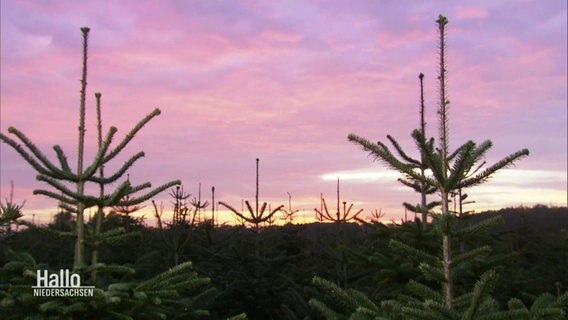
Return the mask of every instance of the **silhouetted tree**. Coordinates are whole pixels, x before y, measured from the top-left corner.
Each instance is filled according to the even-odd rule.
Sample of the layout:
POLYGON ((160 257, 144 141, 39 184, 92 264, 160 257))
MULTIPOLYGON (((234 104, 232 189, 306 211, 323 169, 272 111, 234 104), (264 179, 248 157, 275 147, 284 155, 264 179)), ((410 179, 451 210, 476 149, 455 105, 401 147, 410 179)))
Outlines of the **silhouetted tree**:
MULTIPOLYGON (((446 17, 440 15, 437 21, 440 41, 439 52, 439 96, 440 100, 438 112, 439 118, 439 147, 435 148, 431 139, 428 141, 421 130, 414 130, 412 136, 420 150, 425 164, 432 174, 426 177, 415 171, 415 166, 401 161, 394 156, 387 146, 380 142, 373 143, 366 139, 353 134, 348 135, 348 140, 361 146, 374 157, 391 168, 400 172, 410 179, 423 183, 430 187, 435 188, 441 197, 442 214, 439 216, 442 235, 442 256, 441 260, 443 281, 444 302, 447 308, 452 309, 454 297, 452 272, 465 256, 452 257, 451 244, 456 232, 452 229, 454 218, 449 209, 449 195, 452 191, 475 186, 487 181, 494 173, 501 169, 509 166, 519 159, 528 155, 529 151, 525 149, 516 152, 499 161, 493 165, 480 171, 477 169, 485 163, 479 164, 492 145, 491 141, 487 140, 479 144, 469 140, 452 153, 449 152, 449 133, 447 81, 446 48, 446 26, 448 22, 446 17)), ((462 253, 462 255, 469 254, 468 258, 473 258, 481 254, 487 254, 487 247, 483 250, 477 250, 474 254, 470 252, 462 253)))
POLYGON ((24 146, 0 132, 0 140, 9 145, 27 162, 38 172, 37 179, 46 183, 58 191, 56 192, 40 189, 34 190, 34 194, 41 194, 60 201, 67 210, 77 215, 75 255, 74 268, 76 269, 84 267, 84 247, 85 243, 84 224, 84 209, 95 206, 104 207, 119 205, 135 205, 143 202, 174 185, 180 184, 180 180, 172 181, 153 189, 145 194, 134 198, 127 202, 121 200, 126 194, 138 192, 151 187, 150 182, 132 187, 128 181, 119 184, 111 194, 92 196, 85 194, 85 184, 89 182, 97 184, 109 185, 119 180, 136 161, 144 156, 144 152, 139 152, 130 158, 114 173, 107 177, 97 176, 97 171, 103 166, 116 157, 134 137, 143 126, 160 113, 160 109, 156 109, 141 120, 135 126, 118 145, 111 149, 110 145, 117 131, 116 127, 111 127, 100 145, 91 164, 84 166, 85 109, 87 78, 87 43, 89 28, 85 27, 81 29, 83 37, 83 57, 79 113, 79 124, 77 160, 77 170, 72 171, 65 154, 58 144, 53 147, 60 165, 53 164, 22 132, 13 127, 8 128, 8 132, 14 135, 22 142, 24 146), (70 183, 76 190, 68 188, 64 183, 70 183))

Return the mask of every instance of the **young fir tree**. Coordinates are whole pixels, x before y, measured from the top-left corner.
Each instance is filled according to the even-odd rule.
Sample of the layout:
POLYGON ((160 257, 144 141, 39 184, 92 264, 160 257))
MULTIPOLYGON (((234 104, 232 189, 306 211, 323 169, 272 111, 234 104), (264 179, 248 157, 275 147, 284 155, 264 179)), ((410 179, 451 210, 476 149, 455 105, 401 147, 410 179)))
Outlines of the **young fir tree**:
MULTIPOLYGON (((487 140, 479 144, 472 141, 468 141, 451 154, 449 150, 449 124, 448 111, 449 103, 447 89, 446 35, 447 17, 440 15, 437 21, 440 42, 439 51, 439 107, 438 111, 439 119, 439 145, 436 149, 433 144, 428 141, 421 130, 414 130, 412 136, 421 153, 424 162, 432 174, 425 177, 414 170, 415 166, 399 161, 383 143, 373 143, 362 137, 352 134, 348 136, 348 140, 361 146, 374 157, 385 164, 390 168, 401 172, 405 177, 418 181, 436 189, 441 198, 441 214, 438 218, 442 237, 442 255, 441 259, 443 291, 443 301, 446 307, 451 310, 454 302, 453 272, 459 263, 471 259, 477 258, 481 255, 487 254, 489 248, 485 247, 463 253, 458 256, 452 257, 452 240, 459 235, 454 228, 454 216, 449 209, 449 196, 452 191, 467 188, 484 183, 497 171, 511 165, 522 157, 528 156, 529 151, 525 149, 515 152, 494 164, 478 172, 479 163, 492 146, 491 141, 487 140)), ((483 223, 484 227, 496 221, 491 221, 483 223)), ((467 231, 461 231, 460 235, 467 231)))
POLYGON ((7 236, 11 234, 11 228, 13 223, 17 223, 17 220, 23 216, 22 211, 25 201, 20 204, 13 203, 13 181, 11 181, 10 190, 10 194, 9 198, 6 198, 4 204, 0 199, 0 238, 5 234, 7 236))
POLYGON ((316 213, 316 217, 321 223, 325 220, 340 224, 341 223, 346 223, 353 220, 356 220, 361 213, 362 213, 364 209, 360 209, 356 212, 352 213, 353 205, 355 204, 351 203, 348 207, 346 201, 341 202, 340 197, 339 177, 337 180, 337 205, 335 213, 330 213, 322 193, 321 198, 321 209, 313 208, 316 213), (343 204, 343 210, 342 212, 340 204, 343 204))
MULTIPOLYGON (((189 198, 192 194, 185 192, 183 186, 176 186, 176 188, 171 189, 169 194, 172 198, 173 212, 171 222, 163 222, 169 227, 162 233, 165 246, 172 257, 173 265, 177 265, 181 259, 180 258, 190 239, 191 232, 196 226, 197 209, 191 211, 189 198)), ((158 209, 154 202, 153 202, 157 218, 158 216, 158 209)), ((158 221, 159 225, 162 223, 160 217, 158 221)))
POLYGON ((252 207, 248 200, 244 201, 250 214, 247 215, 244 211, 240 212, 224 202, 220 201, 219 204, 225 207, 235 214, 239 218, 248 223, 252 224, 256 233, 255 242, 255 254, 258 259, 259 255, 259 241, 258 236, 260 229, 261 224, 266 222, 270 219, 279 211, 285 206, 281 205, 272 210, 267 210, 267 202, 265 202, 259 207, 259 160, 257 157, 256 162, 256 181, 255 204, 255 208, 252 207))
POLYGON ((40 194, 60 201, 64 208, 76 214, 76 238, 74 264, 74 269, 82 269, 85 265, 85 253, 84 210, 90 207, 97 207, 101 208, 119 205, 123 206, 139 204, 174 185, 180 184, 179 180, 169 182, 151 190, 140 196, 134 197, 128 201, 121 200, 128 194, 133 194, 152 187, 150 182, 132 187, 128 181, 120 183, 112 193, 93 196, 85 194, 85 184, 90 183, 101 185, 109 185, 119 180, 136 161, 144 156, 144 152, 139 152, 130 158, 113 174, 106 176, 102 175, 100 169, 116 157, 149 121, 160 114, 160 110, 156 109, 143 118, 134 127, 115 147, 111 149, 111 144, 117 131, 116 127, 111 127, 99 146, 95 156, 90 165, 84 164, 85 113, 87 78, 87 56, 89 28, 85 27, 81 29, 83 37, 83 51, 79 114, 79 125, 77 159, 77 165, 75 171, 72 170, 64 152, 58 144, 53 147, 59 163, 55 164, 50 160, 34 145, 32 141, 16 128, 10 127, 7 131, 15 136, 23 145, 0 132, 0 140, 9 145, 27 162, 38 172, 37 179, 46 183, 57 191, 51 191, 42 189, 34 190, 34 194, 40 194))
MULTIPOLYGON (((8 251, 10 261, 0 268, 0 303, 2 318, 11 319, 33 318, 38 319, 133 319, 196 318, 208 315, 207 311, 200 308, 202 302, 216 295, 215 290, 207 287, 210 282, 209 278, 202 278, 192 271, 190 262, 183 262, 169 270, 144 281, 136 280, 120 283, 97 283, 92 299, 87 300, 82 297, 34 297, 29 289, 36 284, 36 272, 49 266, 37 264, 32 256, 27 253, 16 253, 8 251)), ((76 272, 90 272, 98 270, 98 253, 94 255, 91 267, 85 268, 85 246, 88 242, 84 222, 84 209, 92 207, 98 208, 93 236, 96 252, 103 241, 112 241, 123 236, 121 229, 101 232, 102 208, 114 206, 136 206, 172 186, 182 184, 178 179, 153 189, 140 196, 133 196, 138 192, 151 188, 151 183, 132 186, 128 180, 122 183, 110 194, 105 194, 104 187, 118 181, 137 160, 144 156, 144 152, 140 152, 131 157, 111 175, 105 176, 103 167, 120 153, 146 123, 159 114, 160 110, 156 109, 141 120, 114 148, 110 147, 117 130, 112 126, 103 140, 101 135, 100 104, 100 94, 96 94, 98 106, 98 120, 99 142, 95 157, 89 166, 84 165, 85 108, 87 67, 87 43, 89 28, 81 28, 83 36, 83 62, 80 97, 78 162, 76 171, 72 170, 62 149, 57 144, 54 148, 58 161, 58 165, 49 160, 23 133, 12 127, 8 129, 24 146, 0 132, 0 140, 14 148, 38 173, 37 179, 51 185, 56 191, 39 189, 33 192, 61 201, 60 207, 76 216, 74 268, 76 272), (92 196, 84 193, 87 182, 99 187, 99 194, 92 196)), ((119 265, 111 268, 122 273, 133 273, 131 268, 119 265)))
POLYGON ((290 193, 288 192, 287 192, 289 199, 289 204, 288 209, 283 209, 281 210, 283 215, 282 220, 289 224, 293 224, 294 217, 299 211, 298 209, 294 210, 292 208, 292 197, 290 193))
MULTIPOLYGON (((439 201, 427 202, 427 196, 436 193, 436 188, 428 185, 425 181, 419 179, 415 179, 411 177, 399 178, 398 181, 407 186, 413 189, 417 192, 421 194, 421 200, 420 204, 415 205, 405 202, 403 204, 406 209, 417 214, 421 214, 423 227, 426 228, 427 218, 430 211, 441 204, 439 201)), ((389 135, 387 137, 391 142, 393 146, 397 151, 403 160, 407 161, 408 164, 419 170, 420 176, 424 178, 426 175, 427 166, 424 153, 420 149, 420 160, 413 159, 406 154, 395 139, 389 135)), ((424 74, 419 73, 420 87, 420 133, 426 138, 426 130, 424 96, 424 74)), ((433 144, 434 140, 430 138, 429 144, 433 144)))
POLYGON ((209 205, 209 202, 207 201, 202 202, 201 197, 201 183, 199 183, 198 190, 198 196, 193 198, 190 202, 190 203, 194 208, 194 215, 196 218, 196 222, 199 224, 205 221, 205 217, 203 217, 203 221, 201 215, 201 210, 205 210, 209 205))
MULTIPOLYGON (((111 207, 113 211, 120 215, 123 221, 122 226, 128 231, 130 228, 130 222, 137 222, 142 223, 143 217, 139 218, 133 217, 132 214, 145 208, 145 206, 140 204, 138 205, 132 205, 122 206, 120 205, 111 207)), ((133 195, 127 194, 121 200, 127 202, 131 200, 133 195)), ((130 181, 129 175, 127 175, 127 180, 130 181)))

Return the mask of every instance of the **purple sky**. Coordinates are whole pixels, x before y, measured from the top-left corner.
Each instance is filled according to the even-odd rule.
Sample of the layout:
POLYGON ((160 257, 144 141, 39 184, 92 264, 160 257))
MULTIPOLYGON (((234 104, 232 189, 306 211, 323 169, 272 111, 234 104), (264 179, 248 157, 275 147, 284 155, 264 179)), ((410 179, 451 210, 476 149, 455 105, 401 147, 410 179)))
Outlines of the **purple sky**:
MULTIPOLYGON (((376 141, 391 133, 411 154, 417 154, 409 133, 418 126, 418 73, 425 73, 428 132, 437 136, 436 95, 437 32, 434 22, 440 12, 448 17, 450 124, 452 149, 470 139, 480 142, 490 138, 495 145, 486 158, 490 164, 525 146, 532 154, 511 169, 497 174, 488 184, 468 190, 476 209, 538 204, 567 205, 567 1, 463 1, 457 2, 363 1, 77 1, 1 1, 1 37, 0 128, 3 133, 12 125, 30 137, 50 158, 53 144, 60 144, 74 164, 76 150, 82 26, 91 27, 90 40, 87 116, 88 157, 92 155, 95 139, 94 92, 102 92, 104 127, 117 126, 121 138, 137 121, 157 106, 163 112, 140 132, 116 163, 143 149, 147 154, 130 172, 133 183, 151 181, 156 185, 179 178, 194 196, 201 181, 203 197, 209 199, 211 186, 216 186, 216 198, 240 208, 241 198, 254 200, 255 158, 261 158, 261 199, 274 205, 287 204, 290 191, 294 208, 303 210, 310 219, 322 193, 330 204, 335 202, 335 179, 340 175, 342 198, 367 212, 382 208, 388 219, 398 219, 403 215, 402 201, 419 202, 419 196, 396 182, 397 175, 381 166, 345 138, 352 132, 376 141)), ((7 144, 0 145, 0 198, 8 198, 10 181, 14 181, 16 202, 26 200, 25 215, 37 214, 44 223, 56 209, 56 201, 32 194, 32 190, 45 187, 34 179, 35 173, 7 144)), ((167 192, 155 198, 169 208, 167 192)))

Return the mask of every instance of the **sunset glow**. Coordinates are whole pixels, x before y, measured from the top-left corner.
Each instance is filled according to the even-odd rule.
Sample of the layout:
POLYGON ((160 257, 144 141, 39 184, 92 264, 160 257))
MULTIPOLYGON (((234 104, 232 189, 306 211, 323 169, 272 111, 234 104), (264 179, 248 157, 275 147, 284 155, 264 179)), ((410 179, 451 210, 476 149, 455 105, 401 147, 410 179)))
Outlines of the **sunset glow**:
MULTIPOLYGON (((0 1, 0 131, 6 134, 10 125, 22 131, 50 158, 56 159, 51 146, 60 144, 74 164, 76 160, 81 44, 80 26, 90 26, 87 102, 87 160, 92 156, 96 141, 94 92, 102 92, 103 127, 117 126, 120 138, 156 106, 163 112, 137 135, 118 162, 142 150, 147 153, 130 171, 131 180, 137 184, 149 181, 156 185, 180 178, 186 190, 196 197, 201 182, 203 198, 211 202, 211 186, 216 188, 215 198, 240 208, 242 199, 255 199, 255 158, 260 158, 260 201, 288 207, 288 192, 292 197, 292 205, 310 222, 320 204, 320 194, 335 200, 337 177, 340 181, 342 199, 369 213, 377 208, 387 213, 386 220, 399 219, 404 216, 403 202, 418 203, 420 196, 396 181, 400 177, 346 139, 349 132, 387 143, 386 134, 394 136, 406 150, 416 151, 409 133, 419 125, 419 72, 425 73, 427 135, 437 137, 437 44, 434 20, 440 12, 448 17, 449 80, 451 148, 455 148, 469 139, 479 142, 488 139, 494 142, 486 160, 491 164, 517 150, 528 148, 532 154, 514 167, 497 173, 487 184, 466 191, 475 202, 467 207, 476 210, 535 204, 567 206, 568 163, 567 1, 513 1, 417 2, 410 6, 399 2, 367 0, 355 1, 38 1, 0 1)), ((58 209, 54 200, 32 194, 34 189, 49 187, 35 180, 35 172, 12 148, 2 143, 0 147, 0 200, 9 197, 10 181, 15 182, 14 201, 26 201, 23 214, 45 224, 58 209)), ((169 195, 165 192, 154 199, 171 211, 169 195)), ((149 202, 143 213, 153 225, 149 202)), ((224 211, 220 221, 231 222, 234 218, 224 211)))

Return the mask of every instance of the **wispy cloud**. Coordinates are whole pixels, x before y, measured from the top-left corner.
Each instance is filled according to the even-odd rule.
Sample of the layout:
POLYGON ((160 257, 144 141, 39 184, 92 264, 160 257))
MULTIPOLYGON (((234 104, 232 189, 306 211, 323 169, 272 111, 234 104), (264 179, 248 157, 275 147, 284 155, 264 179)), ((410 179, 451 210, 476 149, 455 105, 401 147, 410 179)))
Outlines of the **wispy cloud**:
MULTIPOLYGON (((566 194, 566 184, 552 179, 549 175, 567 175, 566 2, 511 2, 417 3, 411 5, 377 1, 275 2, 102 1, 78 2, 69 0, 51 1, 0 1, 1 71, 1 132, 12 126, 19 128, 52 157, 51 145, 58 143, 72 156, 76 147, 76 123, 80 69, 80 26, 91 26, 88 99, 88 124, 89 146, 94 146, 93 91, 103 92, 103 125, 117 125, 121 136, 153 107, 161 107, 163 114, 141 131, 126 152, 146 151, 147 155, 130 172, 134 180, 159 183, 180 177, 191 191, 200 181, 206 186, 216 185, 219 198, 230 203, 254 195, 254 158, 261 157, 261 194, 274 203, 292 193, 298 204, 310 211, 318 202, 320 193, 333 194, 338 175, 346 197, 370 209, 382 208, 399 215, 402 201, 410 201, 416 194, 400 189, 395 174, 376 164, 361 150, 346 141, 347 134, 353 132, 373 140, 384 140, 387 133, 396 137, 405 149, 415 149, 409 134, 418 124, 418 72, 426 73, 427 131, 436 136, 436 33, 433 22, 440 12, 449 15, 448 30, 452 147, 466 140, 492 139, 495 146, 488 157, 490 162, 526 146, 532 154, 512 172, 504 171, 487 184, 496 188, 504 187, 537 201, 549 202, 548 194, 566 194)), ((30 193, 42 185, 33 180, 35 174, 4 144, 0 148, 0 196, 5 197, 11 180, 15 181, 17 197, 27 200, 26 213, 54 209, 55 203, 30 193)), ((497 206, 511 202, 488 193, 478 198, 478 204, 487 203, 497 206)), ((167 195, 161 195, 156 200, 167 201, 167 195)), ((479 187, 471 191, 494 189, 479 187)))

